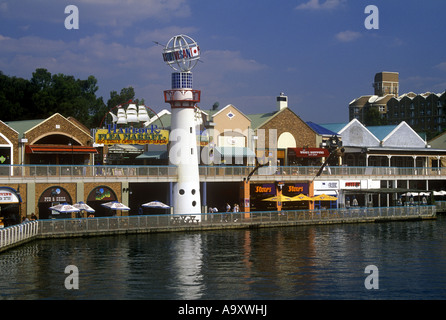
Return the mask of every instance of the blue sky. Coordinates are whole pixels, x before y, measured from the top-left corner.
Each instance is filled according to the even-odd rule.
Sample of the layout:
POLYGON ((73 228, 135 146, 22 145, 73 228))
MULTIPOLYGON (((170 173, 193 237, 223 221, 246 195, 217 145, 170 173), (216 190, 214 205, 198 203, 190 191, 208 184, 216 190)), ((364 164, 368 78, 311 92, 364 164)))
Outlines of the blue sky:
POLYGON ((30 79, 35 68, 46 68, 52 73, 65 73, 84 79, 93 74, 97 79, 100 90, 96 93, 107 101, 111 90, 119 91, 128 85, 135 88, 137 98, 144 98, 147 105, 156 111, 170 107, 164 102, 163 90, 170 89, 170 68, 162 61, 162 48, 152 42, 166 43, 173 35, 188 34, 200 44, 203 62, 194 69, 194 88, 202 91, 201 109, 209 109, 217 100, 221 107, 231 103, 247 114, 273 111, 276 107, 275 98, 282 91, 289 97, 289 107, 305 121, 324 123, 348 121, 348 103, 359 96, 373 93, 372 83, 375 73, 382 71, 392 71, 400 73, 400 92, 443 92, 446 88, 446 18, 446 2, 437 0, 278 0, 163 0, 69 0, 0 0, 0 68, 5 74, 30 79), (64 26, 66 5, 77 5, 79 12, 79 30, 67 30, 64 26), (367 30, 363 22, 368 16, 363 10, 370 4, 379 8, 379 29, 367 30))

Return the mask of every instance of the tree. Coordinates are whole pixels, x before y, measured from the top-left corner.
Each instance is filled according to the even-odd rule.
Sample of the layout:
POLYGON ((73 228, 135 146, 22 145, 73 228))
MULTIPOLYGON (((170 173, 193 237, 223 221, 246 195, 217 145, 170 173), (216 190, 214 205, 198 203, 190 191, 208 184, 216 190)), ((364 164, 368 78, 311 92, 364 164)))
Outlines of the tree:
POLYGON ((364 125, 369 126, 373 126, 386 125, 387 123, 387 119, 382 116, 377 108, 368 108, 368 109, 365 114, 364 121, 364 125))
POLYGON ((135 93, 132 87, 122 88, 119 94, 115 91, 111 91, 109 99, 105 105, 102 97, 96 97, 96 93, 98 89, 97 79, 91 75, 86 79, 77 79, 71 75, 60 74, 62 73, 52 75, 47 69, 41 68, 37 68, 33 73, 30 80, 7 76, 0 71, 0 120, 4 121, 36 119, 45 119, 55 113, 59 113, 66 117, 73 117, 88 127, 92 128, 99 127, 101 123, 111 110, 119 105, 124 104, 130 100, 137 104, 144 104, 143 100, 135 99, 135 93))

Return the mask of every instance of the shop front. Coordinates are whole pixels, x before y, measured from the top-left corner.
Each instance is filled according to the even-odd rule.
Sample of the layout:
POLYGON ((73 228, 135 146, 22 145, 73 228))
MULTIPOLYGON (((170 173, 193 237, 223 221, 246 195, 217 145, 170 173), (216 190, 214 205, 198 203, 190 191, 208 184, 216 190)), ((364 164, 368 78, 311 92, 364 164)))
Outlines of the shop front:
POLYGON ((20 218, 20 205, 22 201, 21 197, 18 191, 12 188, 8 187, 0 187, 0 228, 2 228, 21 223, 20 218))
POLYGON ((95 210, 94 215, 96 217, 103 217, 112 216, 117 213, 101 205, 105 203, 114 201, 118 201, 116 194, 112 189, 106 186, 99 186, 92 189, 87 198, 87 204, 95 210))
MULTIPOLYGON (((266 201, 264 200, 276 196, 280 187, 283 196, 291 198, 300 194, 309 195, 309 183, 305 182, 298 182, 294 183, 274 183, 252 184, 250 186, 250 195, 251 211, 277 211, 277 202, 273 201, 266 201)), ((282 206, 282 210, 308 210, 310 207, 310 202, 305 200, 306 201, 293 200, 295 201, 285 201, 281 203, 282 206)))
POLYGON ((340 183, 338 180, 329 180, 327 181, 314 181, 314 195, 316 199, 314 202, 315 209, 330 208, 337 208, 339 203, 340 183), (331 200, 326 200, 317 197, 323 195, 330 196, 326 198, 331 200), (336 198, 336 200, 333 199, 336 198))
POLYGON ((41 195, 38 201, 38 207, 39 219, 72 218, 72 213, 62 213, 48 209, 51 207, 60 204, 66 203, 73 204, 71 195, 69 193, 65 188, 58 186, 51 186, 44 191, 41 195))

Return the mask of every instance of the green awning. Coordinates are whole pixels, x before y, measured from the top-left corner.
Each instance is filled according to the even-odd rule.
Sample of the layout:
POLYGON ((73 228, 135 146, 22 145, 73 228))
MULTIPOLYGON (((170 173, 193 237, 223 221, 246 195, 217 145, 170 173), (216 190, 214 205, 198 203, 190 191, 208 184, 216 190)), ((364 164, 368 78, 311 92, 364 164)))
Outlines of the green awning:
POLYGON ((147 151, 136 157, 136 159, 140 160, 149 159, 167 159, 168 153, 167 151, 147 151))

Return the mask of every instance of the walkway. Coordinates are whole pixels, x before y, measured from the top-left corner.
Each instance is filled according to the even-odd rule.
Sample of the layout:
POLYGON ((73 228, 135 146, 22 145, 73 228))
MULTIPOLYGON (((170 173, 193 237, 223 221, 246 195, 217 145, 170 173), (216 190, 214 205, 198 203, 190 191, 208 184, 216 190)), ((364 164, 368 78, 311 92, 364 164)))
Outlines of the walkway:
POLYGON ((225 229, 230 229, 295 226, 317 224, 356 223, 365 223, 387 221, 405 220, 436 219, 436 206, 405 206, 403 207, 391 207, 369 208, 287 211, 281 211, 242 213, 203 214, 199 216, 181 215, 163 215, 131 216, 96 218, 66 219, 50 219, 24 223, 0 230, 0 252, 35 239, 76 237, 159 232, 197 231, 225 229))

